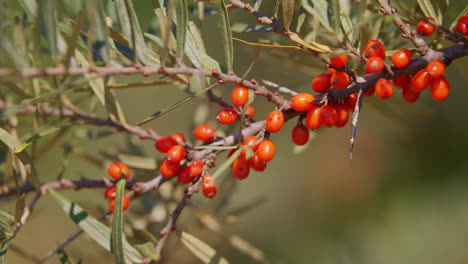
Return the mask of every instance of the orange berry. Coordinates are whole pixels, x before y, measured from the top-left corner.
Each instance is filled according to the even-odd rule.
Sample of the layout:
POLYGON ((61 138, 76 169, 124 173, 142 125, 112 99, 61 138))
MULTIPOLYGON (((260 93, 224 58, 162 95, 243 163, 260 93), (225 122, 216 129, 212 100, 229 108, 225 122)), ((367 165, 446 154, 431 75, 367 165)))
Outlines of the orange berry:
POLYGON ((350 111, 354 111, 357 101, 358 95, 357 93, 353 93, 346 97, 345 97, 343 101, 346 106, 347 106, 350 111))
POLYGON ((274 133, 280 131, 283 126, 284 122, 284 117, 282 112, 278 110, 273 110, 275 111, 270 112, 266 120, 266 130, 272 133, 274 133))
POLYGON ((393 93, 393 88, 391 83, 388 79, 382 78, 378 80, 375 85, 375 92, 378 97, 382 99, 391 97, 393 93))
POLYGON ((200 160, 195 160, 190 166, 190 174, 194 176, 197 176, 201 174, 203 169, 203 165, 204 165, 202 161, 200 160))
POLYGON ((308 93, 301 93, 296 95, 291 99, 292 107, 293 109, 297 111, 307 111, 313 108, 315 106, 312 104, 311 103, 315 101, 315 100, 314 96, 308 93))
POLYGON ((321 124, 326 125, 324 126, 330 127, 334 125, 337 119, 337 113, 334 107, 328 104, 329 105, 324 105, 321 107, 319 119, 321 124))
POLYGON ((402 97, 406 102, 411 103, 415 102, 419 97, 420 96, 420 92, 413 89, 409 86, 406 87, 402 89, 402 97))
POLYGON ((248 89, 242 86, 238 85, 236 85, 233 89, 231 95, 231 100, 233 105, 236 106, 242 106, 246 104, 249 98, 249 93, 248 89))
POLYGON ((189 166, 187 167, 186 167, 181 170, 180 171, 177 176, 178 177, 178 181, 182 184, 187 184, 191 182, 195 179, 196 176, 192 175, 191 172, 191 167, 189 166))
POLYGON ((215 130, 214 128, 208 125, 200 125, 196 127, 193 132, 194 137, 202 141, 210 141, 214 138, 215 130))
POLYGON ((432 79, 436 79, 440 77, 441 77, 445 70, 445 64, 442 62, 437 60, 431 62, 427 65, 426 69, 432 79))
POLYGON ((427 70, 426 69, 422 69, 424 70, 421 70, 412 77, 410 85, 411 87, 412 88, 417 91, 421 91, 427 88, 431 82, 432 80, 427 70))
POLYGON ((128 167, 124 164, 120 162, 115 162, 111 164, 110 164, 108 168, 108 172, 109 176, 116 180, 119 180, 123 172, 125 174, 125 178, 128 179, 129 179, 130 175, 130 171, 128 167))
POLYGON ((431 86, 430 93, 433 99, 437 101, 441 101, 445 100, 448 96, 450 91, 450 85, 448 80, 443 76, 439 77, 441 78, 434 79, 431 86))
POLYGON ((332 74, 336 72, 336 69, 332 68, 328 68, 327 71, 330 76, 330 78, 332 74))
POLYGON ((233 162, 231 167, 235 177, 239 179, 243 179, 247 178, 250 172, 250 165, 249 161, 246 160, 244 156, 240 156, 233 162))
POLYGON ((347 73, 343 72, 335 72, 331 77, 330 81, 333 88, 340 89, 346 88, 349 82, 349 77, 347 73))
POLYGON ((408 75, 402 75, 393 79, 393 83, 396 88, 398 88, 405 89, 405 88, 410 86, 411 80, 411 75, 407 74, 408 75))
POLYGON ((369 58, 376 56, 381 58, 382 60, 385 59, 385 49, 382 43, 377 40, 371 40, 367 42, 367 43, 364 50, 366 56, 369 58))
POLYGON ((202 191, 204 196, 208 198, 211 198, 215 196, 216 195, 217 187, 216 181, 213 179, 212 179, 211 175, 207 174, 203 176, 202 181, 202 191))
POLYGON ((104 195, 107 199, 115 199, 116 193, 116 186, 114 185, 112 186, 111 186, 107 188, 106 189, 104 195))
MULTIPOLYGON (((423 20, 417 24, 416 29, 418 33, 424 36, 427 36, 433 33, 435 30, 436 29, 434 25, 430 24, 427 22, 423 20)), ((431 20, 435 22, 436 21, 434 18, 430 17, 426 17, 426 20, 431 20)))
POLYGON ((324 92, 331 87, 331 75, 327 73, 323 73, 321 74, 320 74, 313 79, 311 83, 312 88, 314 91, 319 93, 324 92))
POLYGON ((257 151, 258 158, 263 161, 265 161, 267 162, 272 160, 275 154, 275 147, 274 143, 270 140, 266 139, 267 140, 263 140, 259 145, 257 151))
MULTIPOLYGON (((123 195, 122 204, 122 210, 125 211, 128 207, 130 203, 130 199, 127 195, 123 195)), ((113 213, 115 209, 115 201, 114 199, 110 201, 108 207, 109 211, 113 213)))
MULTIPOLYGON (((245 146, 249 145, 253 145, 253 146, 250 147, 253 152, 257 151, 258 145, 254 145, 258 140, 259 139, 255 136, 250 136, 246 138, 245 138, 241 145, 245 146)), ((245 157, 246 155, 246 150, 244 149, 242 149, 240 153, 240 155, 245 157)))
POLYGON ((179 170, 180 167, 180 163, 178 162, 172 162, 166 159, 164 159, 160 166, 160 173, 165 177, 171 177, 175 175, 179 170))
POLYGON ((465 35, 466 36, 468 36, 468 15, 463 15, 463 16, 459 18, 455 27, 456 31, 457 31, 465 35))
POLYGON ((383 70, 385 64, 384 63, 383 59, 379 58, 381 57, 374 56, 370 58, 369 58, 367 62, 366 63, 366 72, 369 73, 377 73, 383 70))
POLYGON ((183 134, 179 133, 172 133, 169 137, 171 138, 179 144, 180 143, 185 143, 186 141, 185 136, 183 134))
POLYGON ((245 112, 245 116, 247 116, 249 118, 253 118, 254 114, 255 114, 255 110, 253 106, 249 104, 246 109, 245 112))
POLYGON ((169 137, 161 137, 155 141, 155 147, 158 151, 162 153, 166 153, 172 146, 177 145, 177 143, 173 138, 169 137))
POLYGON ((256 170, 254 171, 260 171, 258 172, 264 171, 268 163, 262 160, 261 160, 257 154, 255 154, 249 161, 249 163, 252 169, 256 170))
POLYGON ((307 127, 301 124, 295 126, 292 131, 292 140, 294 144, 299 145, 304 145, 308 142, 309 138, 309 131, 307 127))
POLYGON ((176 146, 171 147, 166 154, 166 158, 168 161, 175 162, 179 162, 185 158, 187 152, 185 148, 183 146, 179 145, 174 145, 176 146))
POLYGON ((367 90, 368 91, 363 92, 363 95, 369 97, 367 96, 372 96, 375 92, 375 86, 372 86, 372 87, 367 90))
POLYGON ((412 56, 411 52, 407 49, 399 49, 401 50, 396 51, 392 57, 391 58, 392 63, 393 63, 396 68, 401 68, 407 66, 411 60, 412 56))
POLYGON ((218 112, 216 118, 219 123, 224 125, 228 125, 233 123, 237 120, 239 116, 235 109, 231 108, 224 108, 218 112))
POLYGON ((343 53, 339 55, 334 57, 330 58, 331 65, 336 68, 341 68, 345 67, 348 61, 348 57, 346 53, 343 53))
POLYGON ((335 110, 337 114, 337 118, 335 124, 336 127, 343 127, 347 124, 349 117, 349 111, 347 106, 343 104, 339 104, 335 106, 335 110))
POLYGON ((306 116, 305 121, 306 126, 310 129, 315 130, 313 129, 318 129, 321 125, 320 118, 320 114, 321 108, 317 107, 316 107, 313 109, 309 110, 306 116))

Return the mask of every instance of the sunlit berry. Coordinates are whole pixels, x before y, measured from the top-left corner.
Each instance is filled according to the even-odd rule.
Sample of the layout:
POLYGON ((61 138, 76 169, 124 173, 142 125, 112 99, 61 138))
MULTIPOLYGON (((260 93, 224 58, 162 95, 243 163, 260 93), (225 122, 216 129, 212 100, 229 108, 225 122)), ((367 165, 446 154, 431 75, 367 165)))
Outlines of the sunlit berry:
POLYGON ((319 93, 324 92, 331 87, 331 75, 327 73, 323 73, 318 75, 312 80, 311 84, 312 88, 314 91, 319 93))
POLYGON ((183 134, 179 133, 172 133, 169 137, 171 138, 179 144, 180 143, 185 143, 186 141, 185 136, 183 134))
POLYGON ((193 132, 194 137, 202 141, 210 141, 214 138, 215 130, 214 128, 208 125, 200 125, 196 127, 193 132))
POLYGON ((276 133, 276 132, 280 131, 283 126, 284 122, 284 117, 282 112, 278 110, 273 110, 275 111, 270 112, 266 120, 266 130, 272 133, 276 133))
POLYGON ((171 177, 175 175, 179 170, 180 166, 180 163, 178 162, 173 162, 166 159, 164 159, 160 166, 159 170, 162 176, 163 175, 165 177, 171 177))
POLYGON ((182 184, 187 184, 192 182, 192 181, 197 177, 191 174, 191 170, 190 166, 189 166, 180 170, 177 176, 178 177, 178 181, 182 184))
POLYGON ((445 70, 445 64, 442 62, 437 60, 429 63, 426 67, 426 69, 432 79, 436 79, 442 76, 445 70))
POLYGON ((409 86, 408 86, 402 89, 402 96, 403 100, 407 102, 408 103, 412 103, 416 101, 419 97, 420 96, 420 92, 413 89, 409 86))
POLYGON ((307 127, 301 124, 299 124, 294 127, 292 131, 292 140, 294 144, 299 145, 304 145, 308 142, 309 138, 309 131, 307 127))
POLYGON ((417 91, 421 91, 427 88, 431 82, 432 80, 427 70, 426 69, 422 69, 424 70, 421 70, 412 77, 410 85, 411 87, 412 88, 417 91))
POLYGON ((256 153, 249 161, 249 163, 252 169, 253 169, 260 172, 265 170, 267 166, 267 162, 260 159, 258 155, 256 153))
POLYGON ((463 15, 463 16, 459 18, 455 27, 455 30, 465 35, 466 36, 468 36, 468 15, 463 15))
POLYGON ((108 168, 108 172, 109 176, 116 180, 119 180, 122 175, 123 174, 124 174, 126 179, 128 179, 130 176, 130 171, 128 167, 124 164, 120 162, 115 162, 111 164, 110 164, 108 168))
MULTIPOLYGON (((245 146, 251 145, 250 149, 254 152, 257 150, 258 146, 258 143, 257 145, 253 145, 258 141, 258 138, 255 136, 250 136, 246 138, 245 138, 242 143, 242 144, 240 145, 245 146)), ((245 157, 246 155, 246 150, 244 149, 242 149, 240 153, 240 155, 245 157)))
POLYGON ((316 107, 313 109, 309 110, 306 116, 305 121, 305 125, 310 129, 315 130, 313 129, 317 129, 321 126, 320 117, 320 112, 321 108, 317 107, 316 107))
POLYGON ((267 162, 272 160, 275 154, 275 147, 274 143, 270 140, 266 139, 267 140, 263 140, 259 145, 257 150, 257 154, 260 160, 265 161, 267 162))
POLYGON ((366 63, 366 72, 369 73, 377 73, 383 70, 383 69, 385 65, 384 61, 380 57, 374 56, 368 59, 366 63))
POLYGON ((247 178, 250 172, 250 165, 249 161, 246 160, 244 156, 239 156, 232 164, 232 166, 231 166, 234 176, 239 179, 243 179, 247 178))
POLYGON ((177 143, 173 138, 169 137, 161 137, 155 141, 155 147, 158 151, 162 153, 166 153, 172 146, 177 145, 177 143))
POLYGON ((366 56, 369 58, 376 56, 382 58, 380 59, 385 59, 385 49, 382 43, 377 40, 371 40, 367 42, 367 43, 364 50, 366 56))
POLYGON ((408 65, 411 60, 412 56, 411 52, 407 49, 401 49, 397 51, 396 51, 392 57, 391 58, 392 63, 393 63, 396 68, 402 68, 408 65))
POLYGON ((233 123, 237 120, 239 116, 236 110, 232 108, 224 108, 218 112, 216 118, 219 123, 224 125, 228 125, 233 123))
POLYGON ((450 85, 448 80, 443 76, 440 76, 442 77, 433 80, 431 86, 430 93, 433 99, 437 101, 442 101, 446 99, 449 95, 450 89, 450 85))
POLYGON ((104 195, 107 199, 115 199, 116 193, 116 186, 114 185, 112 186, 111 186, 107 188, 106 189, 104 195))
MULTIPOLYGON (((431 34, 435 31, 436 27, 433 25, 423 20, 422 20, 417 24, 416 29, 416 31, 420 34, 424 36, 427 36, 431 34)), ((426 17, 426 20, 431 20, 435 22, 436 21, 434 18, 430 17, 426 17)))
MULTIPOLYGON (((125 211, 128 207, 130 203, 130 199, 127 195, 123 195, 122 200, 122 211, 125 211)), ((115 200, 113 199, 109 202, 108 207, 109 211, 113 213, 115 209, 115 200)))
POLYGON ((322 124, 325 126, 330 127, 334 125, 337 119, 337 113, 334 107, 330 105, 324 105, 321 107, 319 119, 321 124, 322 124))
POLYGON ((347 106, 343 104, 339 104, 334 107, 337 114, 337 118, 335 122, 335 126, 338 127, 343 127, 347 124, 349 117, 349 110, 347 106))
POLYGON ((348 61, 348 57, 346 53, 343 53, 339 55, 334 57, 330 58, 330 62, 333 67, 337 68, 341 68, 345 67, 348 61))
POLYGON ((187 152, 185 148, 183 146, 179 145, 174 145, 176 146, 171 147, 166 154, 166 159, 172 162, 179 162, 185 158, 187 152))
POLYGON ((343 103, 347 106, 350 111, 354 111, 357 102, 358 94, 356 93, 354 93, 349 95, 343 99, 343 103))
POLYGON ((215 196, 216 195, 217 187, 216 181, 213 179, 212 179, 211 175, 207 174, 203 176, 202 181, 202 191, 204 196, 208 198, 211 198, 215 196))
POLYGON ((313 95, 308 93, 301 93, 296 95, 291 99, 292 107, 293 109, 297 111, 307 111, 313 108, 315 106, 311 103, 315 101, 315 99, 313 95))
POLYGON ((411 80, 411 75, 407 74, 408 75, 402 75, 398 77, 397 77, 392 80, 395 87, 398 88, 405 89, 405 88, 410 86, 411 80))
POLYGON ((203 165, 204 165, 202 161, 200 160, 194 160, 190 166, 190 171, 191 175, 196 176, 200 175, 202 173, 203 169, 203 165))
POLYGON ((391 83, 388 79, 384 78, 382 78, 378 80, 375 85, 375 92, 377 96, 378 97, 382 99, 391 97, 393 93, 393 88, 391 83))
POLYGON ((233 89, 231 95, 231 100, 233 105, 236 106, 242 106, 246 104, 249 98, 249 93, 248 89, 242 86, 238 85, 236 85, 233 89))
POLYGON ((349 82, 349 77, 347 73, 343 72, 337 72, 332 75, 330 80, 331 82, 332 87, 336 89, 341 89, 346 88, 349 82))

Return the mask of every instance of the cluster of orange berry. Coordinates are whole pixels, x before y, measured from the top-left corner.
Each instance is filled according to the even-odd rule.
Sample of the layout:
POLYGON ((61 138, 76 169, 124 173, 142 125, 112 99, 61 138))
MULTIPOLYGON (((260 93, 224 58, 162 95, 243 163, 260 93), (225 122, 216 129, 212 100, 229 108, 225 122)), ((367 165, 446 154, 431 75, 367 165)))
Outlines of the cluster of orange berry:
MULTIPOLYGON (((117 181, 121 178, 123 173, 123 175, 127 181, 130 177, 130 171, 128 167, 124 164, 120 162, 114 162, 109 165, 108 169, 108 173, 110 177, 117 181)), ((114 212, 115 206, 116 186, 114 185, 109 187, 105 190, 104 195, 106 198, 110 200, 108 206, 108 208, 110 212, 114 212)), ((130 199, 127 195, 123 195, 123 199, 122 201, 123 207, 123 211, 125 211, 128 207, 130 203, 130 199)))

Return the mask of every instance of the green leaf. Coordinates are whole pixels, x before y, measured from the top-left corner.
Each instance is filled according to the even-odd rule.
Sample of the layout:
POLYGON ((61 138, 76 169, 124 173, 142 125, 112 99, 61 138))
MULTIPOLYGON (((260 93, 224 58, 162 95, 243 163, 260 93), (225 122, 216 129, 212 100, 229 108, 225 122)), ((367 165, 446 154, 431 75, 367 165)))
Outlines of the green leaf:
POLYGON ((305 20, 306 16, 305 10, 304 9, 302 5, 302 2, 305 0, 301 0, 300 6, 302 6, 299 9, 299 14, 297 19, 296 32, 300 33, 300 31, 305 20))
POLYGON ((179 0, 177 4, 176 3, 177 23, 177 30, 176 34, 177 48, 177 56, 181 59, 183 59, 184 55, 184 50, 186 38, 188 23, 188 5, 187 0, 179 0))
POLYGON ((23 192, 18 198, 16 202, 15 209, 15 222, 20 222, 25 209, 25 196, 26 196, 23 192))
MULTIPOLYGON (((437 18, 437 16, 434 8, 430 0, 417 0, 419 6, 423 12, 426 17, 430 17, 437 18)), ((438 21, 439 23, 442 21, 438 21)))
MULTIPOLYGON (((70 218, 74 222, 86 233, 94 240, 100 245, 107 250, 110 251, 110 243, 109 243, 111 235, 110 234, 111 232, 109 228, 91 216, 85 211, 76 203, 72 202, 62 195, 53 189, 49 189, 48 192, 70 218)), ((123 246, 125 257, 130 261, 137 263, 143 263, 143 258, 141 254, 134 248, 123 238, 123 246)))
POLYGON ((153 171, 157 169, 157 163, 155 157, 140 156, 124 154, 118 154, 118 159, 123 163, 133 168, 145 170, 153 170, 153 171))
MULTIPOLYGON (((80 12, 80 13, 76 22, 73 26, 73 30, 69 37, 67 50, 63 58, 62 57, 62 62, 65 66, 67 69, 69 66, 70 60, 73 55, 76 48, 78 44, 80 35, 85 21, 85 16, 83 12, 80 12)), ((59 28, 64 26, 62 25, 64 24, 60 25, 59 24, 59 28)))
POLYGON ((238 149, 227 159, 220 165, 212 175, 212 178, 215 179, 221 175, 226 169, 230 167, 230 166, 237 158, 240 155, 241 149, 238 149))
POLYGON ((283 23, 284 27, 288 30, 289 30, 294 14, 295 2, 295 0, 282 0, 282 7, 283 23))
POLYGON ((233 33, 234 32, 239 33, 258 32, 272 32, 273 30, 272 28, 266 25, 249 24, 243 23, 234 23, 231 29, 233 33))
POLYGON ((341 9, 340 11, 341 25, 342 25, 345 37, 347 39, 351 41, 354 39, 354 35, 353 33, 355 26, 351 21, 351 20, 348 14, 345 10, 341 9))
POLYGON ((254 5, 253 4, 254 9, 259 10, 260 5, 261 7, 262 1, 263 0, 255 0, 254 5))
POLYGON ((49 127, 45 129, 44 129, 38 133, 35 134, 27 139, 18 146, 15 148, 15 152, 21 152, 30 145, 36 140, 40 138, 48 135, 62 129, 62 128, 66 128, 70 126, 72 124, 68 122, 64 122, 66 123, 49 127))
POLYGON ((330 24, 328 16, 328 5, 326 1, 324 0, 312 0, 312 2, 314 6, 310 5, 309 1, 304 1, 303 4, 304 9, 310 14, 314 17, 316 17, 323 26, 329 31, 333 31, 330 26, 330 24))
POLYGON ((112 220, 112 227, 110 243, 111 243, 111 251, 115 256, 115 262, 118 264, 125 264, 125 258, 123 246, 123 197, 125 189, 126 181, 124 173, 119 180, 116 185, 115 205, 112 220))
POLYGON ((57 252, 58 255, 60 260, 61 264, 75 264, 75 263, 68 255, 63 248, 60 248, 57 252))
POLYGON ((229 16, 224 0, 218 0, 217 2, 218 10, 218 14, 219 18, 218 19, 219 27, 221 28, 222 40, 223 48, 226 61, 226 66, 228 71, 233 71, 233 47, 232 34, 230 24, 229 16))
POLYGON ((144 256, 153 260, 153 261, 157 261, 161 258, 160 257, 158 254, 155 249, 155 245, 151 242, 148 242, 143 244, 137 245, 135 245, 135 248, 144 256))
POLYGON ((0 264, 6 263, 6 255, 8 248, 10 240, 13 236, 14 232, 14 226, 13 226, 15 221, 13 216, 8 212, 2 209, 0 209, 0 264))
POLYGON ((331 11, 333 18, 334 32, 339 33, 341 28, 340 12, 341 12, 340 4, 339 0, 332 0, 331 2, 330 0, 331 6, 331 11))
POLYGON ((230 263, 226 259, 218 254, 215 249, 210 246, 194 236, 185 232, 182 232, 181 237, 181 242, 196 256, 204 263, 212 263, 225 264, 230 263))
POLYGON ((93 28, 92 26, 93 39, 97 45, 93 46, 93 51, 97 52, 103 60, 103 62, 109 62, 110 58, 109 48, 108 43, 109 36, 108 35, 108 29, 105 16, 104 11, 103 1, 91 1, 90 5, 96 8, 92 13, 92 22, 93 28))
POLYGON ((58 48, 57 29, 55 11, 54 7, 56 6, 54 0, 43 0, 39 2, 40 4, 40 10, 41 10, 40 14, 39 19, 41 19, 44 27, 43 28, 45 34, 48 42, 48 46, 50 50, 51 56, 54 62, 58 64, 58 59, 59 53, 58 48))
POLYGON ((288 50, 301 51, 299 50, 301 49, 296 46, 277 45, 273 44, 254 43, 245 41, 240 39, 234 38, 233 39, 234 41, 248 46, 263 48, 276 49, 288 50))
POLYGON ((219 84, 216 83, 212 85, 193 95, 185 98, 182 100, 176 103, 157 112, 153 114, 149 117, 143 120, 136 124, 139 126, 143 125, 159 117, 176 108, 187 102, 204 93, 219 84))

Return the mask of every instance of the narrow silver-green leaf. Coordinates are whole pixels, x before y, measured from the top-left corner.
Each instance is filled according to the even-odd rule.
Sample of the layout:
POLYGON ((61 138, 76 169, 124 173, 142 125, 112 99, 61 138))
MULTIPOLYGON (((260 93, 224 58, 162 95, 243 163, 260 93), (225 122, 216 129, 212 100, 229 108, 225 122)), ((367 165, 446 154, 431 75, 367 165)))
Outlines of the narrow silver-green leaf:
POLYGON ((253 7, 258 10, 260 7, 262 3, 262 0, 255 0, 253 7))
POLYGON ((339 0, 332 0, 331 2, 330 0, 331 13, 333 18, 333 22, 334 30, 337 34, 341 32, 340 17, 340 4, 339 0))
POLYGON ((96 43, 93 48, 99 55, 105 63, 109 62, 110 58, 108 43, 108 29, 105 18, 104 10, 103 1, 97 1, 92 4, 98 7, 94 12, 92 19, 93 19, 93 26, 92 30, 93 34, 93 38, 96 43))
POLYGON ((288 30, 289 30, 294 14, 295 4, 295 0, 282 0, 282 7, 283 23, 284 27, 288 30))
POLYGON ((306 17, 306 14, 304 9, 302 5, 302 2, 305 0, 301 0, 299 11, 299 14, 297 19, 296 30, 294 30, 298 33, 300 33, 301 29, 306 17))
POLYGON ((63 128, 69 127, 71 125, 68 121, 66 123, 54 126, 48 127, 44 129, 25 140, 18 146, 15 148, 15 152, 21 152, 30 145, 36 140, 40 138, 48 135, 62 129, 63 128))
MULTIPOLYGON (((109 228, 91 216, 85 211, 77 204, 69 200, 65 197, 53 189, 49 189, 49 193, 52 197, 59 205, 70 218, 75 223, 94 240, 100 245, 107 250, 110 251, 110 234, 111 232, 109 228)), ((137 263, 143 263, 143 258, 141 254, 124 239, 123 240, 123 245, 125 256, 128 260, 137 263)))
POLYGON ((26 195, 24 193, 18 197, 16 201, 15 210, 15 222, 20 222, 21 220, 21 218, 25 209, 25 197, 26 195))
POLYGON ((226 61, 226 67, 228 71, 233 71, 233 58, 234 60, 233 47, 232 35, 229 16, 224 0, 217 0, 218 12, 218 21, 221 31, 223 48, 226 61))
POLYGON ((125 189, 126 181, 124 174, 119 180, 116 185, 115 203, 113 216, 112 219, 112 226, 110 243, 111 251, 115 257, 115 263, 120 264, 125 264, 125 258, 123 246, 123 197, 125 189))
POLYGON ((327 30, 332 31, 329 20, 328 15, 328 3, 324 0, 312 0, 313 6, 307 1, 303 1, 303 6, 306 11, 314 17, 318 19, 319 21, 327 30))
MULTIPOLYGON (((430 17, 437 18, 437 16, 434 8, 430 0, 417 0, 419 6, 423 12, 426 17, 430 17)), ((439 23, 442 21, 438 21, 439 23)))
POLYGON ((152 242, 148 242, 143 244, 137 245, 135 245, 135 248, 144 256, 154 261, 158 261, 160 258, 159 254, 157 253, 155 249, 155 245, 152 242))
POLYGON ((183 59, 184 55, 184 50, 185 44, 188 25, 188 5, 187 0, 179 0, 177 4, 176 3, 177 25, 176 39, 177 43, 177 56, 181 59, 183 59))
POLYGON ((354 29, 355 27, 351 21, 351 20, 348 14, 345 10, 341 9, 340 12, 341 24, 344 32, 344 38, 350 40, 348 41, 352 41, 354 38, 354 29))
POLYGON ((212 178, 215 179, 221 175, 226 169, 230 167, 230 166, 237 158, 240 155, 241 149, 238 149, 227 159, 220 165, 218 167, 214 173, 212 174, 212 178))
POLYGON ((43 29, 45 34, 48 41, 48 46, 50 50, 52 59, 56 63, 58 63, 59 50, 58 50, 57 27, 56 22, 55 9, 56 5, 55 0, 44 0, 39 2, 41 11, 40 18, 42 18, 42 22, 44 27, 43 29))
POLYGON ((0 264, 7 263, 6 260, 6 256, 8 249, 9 244, 11 239, 13 235, 13 225, 15 221, 13 216, 8 212, 0 208, 0 264))
POLYGON ((61 264, 75 264, 75 263, 68 255, 63 248, 62 248, 57 251, 57 252, 61 264))
POLYGON ((192 235, 182 231, 181 238, 181 242, 196 256, 205 264, 210 263, 227 264, 229 263, 224 257, 219 255, 213 248, 204 242, 192 235))

